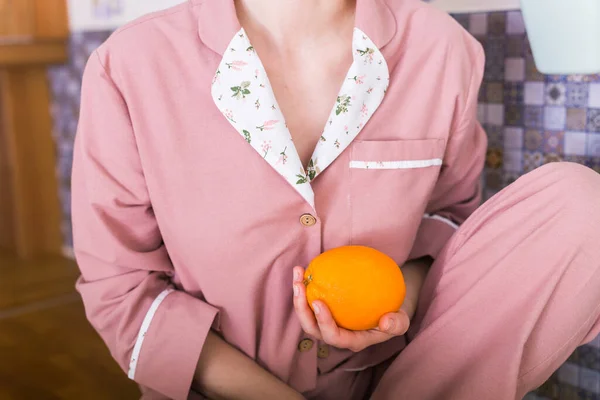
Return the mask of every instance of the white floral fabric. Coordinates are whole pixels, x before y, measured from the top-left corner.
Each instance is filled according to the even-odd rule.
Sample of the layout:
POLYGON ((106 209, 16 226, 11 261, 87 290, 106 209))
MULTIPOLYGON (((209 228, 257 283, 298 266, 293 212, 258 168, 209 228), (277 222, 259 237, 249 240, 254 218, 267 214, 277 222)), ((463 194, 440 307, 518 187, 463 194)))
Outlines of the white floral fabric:
POLYGON ((382 102, 389 83, 389 72, 387 64, 382 54, 364 32, 355 27, 352 44, 353 60, 321 136, 307 167, 303 166, 277 102, 264 67, 243 29, 235 35, 223 57, 212 83, 212 96, 215 104, 232 125, 256 152, 292 185, 314 209, 314 195, 310 182, 330 165, 358 135, 382 102))

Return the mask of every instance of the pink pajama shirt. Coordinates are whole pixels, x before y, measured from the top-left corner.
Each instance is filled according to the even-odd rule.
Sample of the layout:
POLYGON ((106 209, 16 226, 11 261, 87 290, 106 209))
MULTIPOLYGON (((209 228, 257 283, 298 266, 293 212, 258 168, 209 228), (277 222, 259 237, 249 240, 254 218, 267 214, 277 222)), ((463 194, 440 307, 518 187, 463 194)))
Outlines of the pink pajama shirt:
POLYGON ((480 179, 487 139, 475 116, 484 60, 481 46, 448 16, 417 0, 358 0, 352 50, 354 59, 307 168, 302 165, 258 54, 237 20, 233 0, 189 0, 180 6, 144 17, 120 29, 92 55, 85 72, 73 175, 73 217, 76 255, 82 274, 77 286, 83 298, 87 316, 127 375, 144 387, 144 398, 186 399, 205 339, 211 328, 274 375, 312 399, 359 399, 372 394, 375 399, 515 399, 542 381, 579 345, 598 333, 600 249, 595 232, 600 222, 600 178, 590 170, 569 163, 544 167, 524 177, 480 208, 480 179), (324 250, 348 244, 368 245, 387 253, 399 264, 428 254, 436 259, 426 282, 410 335, 394 339, 357 353, 330 347, 304 334, 292 306, 291 270, 296 265, 306 265, 324 250))

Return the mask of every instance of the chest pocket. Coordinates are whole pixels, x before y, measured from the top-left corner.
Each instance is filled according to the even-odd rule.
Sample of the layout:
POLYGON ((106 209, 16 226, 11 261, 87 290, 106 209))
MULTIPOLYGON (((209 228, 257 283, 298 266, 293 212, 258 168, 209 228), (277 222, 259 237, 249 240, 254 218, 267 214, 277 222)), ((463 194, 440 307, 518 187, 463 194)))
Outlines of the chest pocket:
POLYGON ((350 191, 349 199, 351 218, 351 234, 353 244, 372 246, 388 254, 399 263, 404 262, 410 251, 425 209, 441 170, 445 148, 445 139, 427 139, 421 140, 368 141, 357 141, 352 144, 349 163, 350 191))

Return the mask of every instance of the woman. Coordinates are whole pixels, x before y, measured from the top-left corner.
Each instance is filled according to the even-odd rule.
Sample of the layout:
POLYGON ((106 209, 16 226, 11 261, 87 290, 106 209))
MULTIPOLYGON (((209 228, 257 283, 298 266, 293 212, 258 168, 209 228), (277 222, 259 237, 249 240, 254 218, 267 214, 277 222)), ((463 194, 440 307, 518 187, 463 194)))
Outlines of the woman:
POLYGON ((142 385, 145 398, 187 398, 294 399, 516 399, 544 381, 576 347, 599 334, 600 252, 595 232, 600 222, 600 178, 591 170, 572 164, 546 166, 526 175, 480 208, 479 182, 486 146, 485 134, 476 120, 476 105, 484 61, 481 46, 449 17, 416 0, 190 0, 179 6, 141 19, 119 30, 91 57, 85 73, 73 177, 73 212, 76 254, 83 275, 78 284, 90 320, 130 378, 142 385), (407 300, 400 311, 382 317, 378 331, 350 332, 337 328, 325 304, 316 304, 316 315, 309 310, 301 280, 302 268, 325 249, 349 244, 369 245, 388 254, 401 266, 407 281, 407 300))

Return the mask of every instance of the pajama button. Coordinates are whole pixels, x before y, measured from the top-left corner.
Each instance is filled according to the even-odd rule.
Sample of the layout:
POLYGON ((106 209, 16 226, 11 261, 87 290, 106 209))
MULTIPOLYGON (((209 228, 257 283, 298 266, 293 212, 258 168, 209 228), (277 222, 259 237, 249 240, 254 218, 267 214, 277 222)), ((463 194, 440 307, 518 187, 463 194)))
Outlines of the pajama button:
POLYGON ((299 342, 298 349, 300 352, 306 352, 312 349, 313 345, 313 341, 309 339, 305 339, 299 342))
POLYGON ((317 353, 318 358, 324 359, 328 357, 329 355, 329 347, 326 345, 320 345, 317 353))
POLYGON ((317 221, 315 217, 309 214, 304 214, 300 217, 300 221, 302 224, 303 225, 308 227, 313 226, 315 225, 317 221))

